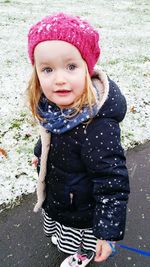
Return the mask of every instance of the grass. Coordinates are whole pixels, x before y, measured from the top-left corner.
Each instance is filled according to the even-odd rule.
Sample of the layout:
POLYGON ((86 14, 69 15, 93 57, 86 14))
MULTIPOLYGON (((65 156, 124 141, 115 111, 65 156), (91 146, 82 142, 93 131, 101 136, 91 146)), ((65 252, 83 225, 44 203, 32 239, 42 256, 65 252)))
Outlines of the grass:
POLYGON ((5 0, 4 3, 11 3, 11 0, 5 0))

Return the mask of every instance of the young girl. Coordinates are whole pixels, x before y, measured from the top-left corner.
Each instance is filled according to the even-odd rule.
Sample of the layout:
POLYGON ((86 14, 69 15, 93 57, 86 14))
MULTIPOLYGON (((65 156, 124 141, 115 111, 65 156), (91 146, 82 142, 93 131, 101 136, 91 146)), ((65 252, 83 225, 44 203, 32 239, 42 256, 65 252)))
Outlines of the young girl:
MULTIPOLYGON (((71 255, 62 262, 61 267, 74 266, 86 266, 93 258, 97 262, 101 262, 107 259, 115 249, 115 241, 123 239, 125 227, 126 212, 129 190, 128 174, 125 164, 125 156, 120 141, 120 131, 119 124, 124 118, 126 111, 126 102, 117 85, 103 72, 94 69, 100 53, 98 32, 87 22, 78 17, 60 13, 46 17, 31 27, 28 34, 28 50, 30 59, 33 66, 33 73, 28 88, 28 94, 31 111, 40 123, 40 138, 35 148, 35 155, 38 159, 38 168, 39 176, 37 188, 38 201, 33 211, 38 211, 42 206, 44 217, 44 229, 47 236, 51 236, 52 242, 57 245, 58 249, 71 255)), ((32 162, 36 164, 36 159, 32 162)))

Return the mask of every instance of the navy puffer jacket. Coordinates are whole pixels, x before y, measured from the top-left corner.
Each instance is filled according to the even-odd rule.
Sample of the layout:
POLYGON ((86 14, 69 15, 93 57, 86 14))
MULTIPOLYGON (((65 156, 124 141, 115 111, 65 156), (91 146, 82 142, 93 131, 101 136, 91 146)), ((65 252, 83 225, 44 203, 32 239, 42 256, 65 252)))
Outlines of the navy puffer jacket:
MULTIPOLYGON (((126 161, 123 149, 120 142, 120 131, 119 124, 124 118, 126 111, 126 102, 124 97, 117 86, 112 80, 108 79, 109 83, 109 90, 107 98, 96 117, 92 121, 89 125, 81 124, 69 131, 60 135, 56 134, 52 134, 51 141, 51 145, 49 153, 47 165, 46 186, 46 198, 43 207, 46 212, 53 219, 64 225, 80 229, 93 228, 93 234, 99 239, 110 240, 115 241, 123 239, 125 229, 126 213, 129 191, 129 187, 128 172, 126 166, 126 161)), ((41 149, 40 138, 33 153, 40 159, 41 149)))

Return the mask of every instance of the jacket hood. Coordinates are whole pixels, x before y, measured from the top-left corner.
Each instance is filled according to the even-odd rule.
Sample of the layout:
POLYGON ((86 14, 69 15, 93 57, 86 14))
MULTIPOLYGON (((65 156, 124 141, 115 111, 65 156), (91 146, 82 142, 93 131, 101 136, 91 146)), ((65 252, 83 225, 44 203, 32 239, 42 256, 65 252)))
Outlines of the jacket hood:
POLYGON ((94 86, 99 90, 100 94, 99 109, 98 116, 105 118, 111 118, 117 121, 117 122, 121 122, 125 116, 127 109, 126 99, 125 98, 121 92, 119 88, 114 81, 113 81, 101 70, 95 70, 92 77, 92 81, 94 86))

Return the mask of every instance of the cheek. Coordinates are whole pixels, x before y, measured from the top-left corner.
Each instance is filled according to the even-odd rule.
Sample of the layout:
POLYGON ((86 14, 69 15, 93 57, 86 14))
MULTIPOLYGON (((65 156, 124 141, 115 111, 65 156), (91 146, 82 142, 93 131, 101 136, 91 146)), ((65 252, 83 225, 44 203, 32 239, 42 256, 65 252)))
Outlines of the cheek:
POLYGON ((85 82, 83 81, 76 81, 75 86, 77 94, 82 94, 84 92, 85 88, 85 82))
POLYGON ((82 79, 81 76, 77 77, 75 77, 77 78, 72 81, 72 85, 75 89, 80 90, 84 90, 85 86, 85 78, 83 77, 82 79))
POLYGON ((49 84, 48 80, 41 78, 39 78, 40 84, 43 92, 45 93, 45 92, 49 91, 50 86, 50 82, 49 84))
POLYGON ((45 83, 44 79, 40 76, 39 75, 39 80, 41 87, 43 87, 45 83))

